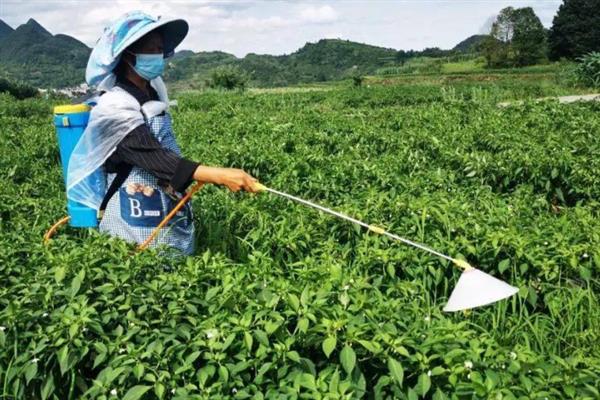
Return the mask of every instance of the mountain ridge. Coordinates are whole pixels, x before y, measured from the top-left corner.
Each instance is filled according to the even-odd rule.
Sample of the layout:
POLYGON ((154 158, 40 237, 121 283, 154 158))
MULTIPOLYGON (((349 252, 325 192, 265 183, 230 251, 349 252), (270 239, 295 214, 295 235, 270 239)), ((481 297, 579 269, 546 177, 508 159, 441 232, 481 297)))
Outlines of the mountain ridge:
POLYGON ((62 87, 76 85, 84 81, 85 68, 91 49, 77 39, 64 34, 53 35, 34 19, 30 18, 27 22, 13 29, 0 19, 0 26, 7 26, 11 29, 1 29, 6 34, 0 35, 0 65, 9 78, 22 81, 37 87, 62 87))
MULTIPOLYGON (((397 65, 400 52, 406 57, 445 55, 454 52, 471 52, 474 44, 482 39, 483 35, 474 35, 457 44, 451 51, 432 48, 421 51, 404 51, 341 39, 322 39, 315 42, 309 42, 292 53, 279 55, 249 53, 241 58, 222 51, 204 51, 196 52, 184 49, 177 52, 168 62, 165 79, 168 83, 177 82, 191 86, 202 86, 215 68, 223 66, 235 66, 247 74, 254 86, 282 86, 301 83, 319 82, 347 78, 354 75, 370 74, 382 67, 397 65)), ((17 79, 40 88, 74 86, 84 82, 85 69, 91 49, 74 37, 63 34, 53 34, 31 17, 27 22, 14 29, 0 19, 0 66, 8 78, 17 79)))

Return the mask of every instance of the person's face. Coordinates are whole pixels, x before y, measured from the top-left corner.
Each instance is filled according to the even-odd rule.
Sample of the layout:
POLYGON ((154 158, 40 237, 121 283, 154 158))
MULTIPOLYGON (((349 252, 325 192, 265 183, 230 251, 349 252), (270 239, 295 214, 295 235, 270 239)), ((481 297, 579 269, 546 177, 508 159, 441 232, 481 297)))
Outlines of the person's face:
POLYGON ((135 43, 132 47, 132 53, 153 54, 157 54, 164 53, 163 43, 163 39, 161 34, 155 31, 148 33, 135 43))
POLYGON ((163 54, 164 52, 163 39, 161 34, 153 30, 141 38, 128 48, 123 55, 126 59, 131 65, 135 65, 135 58, 134 54, 163 54))

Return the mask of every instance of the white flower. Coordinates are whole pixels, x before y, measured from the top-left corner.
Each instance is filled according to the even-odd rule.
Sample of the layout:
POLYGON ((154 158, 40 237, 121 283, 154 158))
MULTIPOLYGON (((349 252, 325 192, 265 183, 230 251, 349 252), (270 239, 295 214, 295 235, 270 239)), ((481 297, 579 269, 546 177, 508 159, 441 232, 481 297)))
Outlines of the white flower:
POLYGON ((584 258, 588 258, 590 256, 586 253, 584 253, 582 257, 584 258))
POLYGON ((40 361, 40 359, 36 357, 34 357, 31 361, 32 363, 36 363, 40 361))
POLYGON ((46 312, 45 311, 42 315, 42 317, 47 317, 49 314, 46 312))
POLYGON ((124 348, 120 348, 122 349, 119 349, 118 353, 121 354, 125 352, 127 350, 124 348))
POLYGON ((432 375, 432 371, 430 370, 428 370, 427 375, 430 376, 432 375))
POLYGON ((544 243, 544 245, 548 245, 549 244, 546 240, 544 243))
POLYGON ((430 317, 429 316, 425 316, 424 319, 425 322, 429 322, 430 321, 430 317))
POLYGON ((174 387, 172 390, 171 388, 171 393, 174 394, 175 394, 176 389, 174 387))
POLYGON ((509 354, 511 359, 513 359, 513 360, 517 358, 517 354, 514 352, 510 352, 510 354, 509 354))
POLYGON ((237 389, 235 388, 233 388, 232 391, 233 394, 236 394, 237 393, 237 389))
POLYGON ((467 376, 468 380, 469 379, 471 378, 471 374, 469 373, 467 376))
POLYGON ((465 361, 464 363, 464 367, 468 369, 472 369, 473 367, 473 363, 470 361, 465 361))
POLYGON ((117 394, 117 390, 113 388, 110 392, 110 393, 112 396, 116 396, 117 394))
POLYGON ((210 329, 206 331, 206 336, 209 340, 210 339, 217 336, 218 334, 218 330, 214 329, 210 329))
POLYGON ((2 331, 2 332, 6 330, 6 327, 4 326, 0 326, 0 331, 2 331))

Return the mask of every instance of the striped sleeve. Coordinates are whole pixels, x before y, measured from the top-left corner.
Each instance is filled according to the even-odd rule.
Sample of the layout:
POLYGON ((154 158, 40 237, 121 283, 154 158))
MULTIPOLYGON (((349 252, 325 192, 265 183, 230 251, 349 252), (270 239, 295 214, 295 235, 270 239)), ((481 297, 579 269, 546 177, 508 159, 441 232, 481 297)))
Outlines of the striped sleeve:
POLYGON ((119 143, 114 154, 110 157, 109 161, 113 164, 118 164, 122 162, 144 169, 156 177, 161 185, 170 185, 175 191, 182 192, 189 186, 193 180, 193 174, 199 164, 181 157, 173 152, 162 147, 158 141, 150 132, 147 125, 143 124, 134 129, 119 143))

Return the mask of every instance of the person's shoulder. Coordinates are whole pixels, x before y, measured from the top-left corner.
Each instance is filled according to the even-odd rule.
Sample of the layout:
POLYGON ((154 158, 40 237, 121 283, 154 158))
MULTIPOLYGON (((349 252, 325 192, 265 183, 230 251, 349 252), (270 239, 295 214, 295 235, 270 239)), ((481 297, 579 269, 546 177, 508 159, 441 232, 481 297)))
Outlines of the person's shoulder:
POLYGON ((112 109, 117 110, 121 109, 126 110, 140 110, 140 106, 138 101, 130 94, 128 92, 117 86, 115 86, 100 96, 94 109, 112 109))

